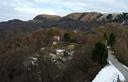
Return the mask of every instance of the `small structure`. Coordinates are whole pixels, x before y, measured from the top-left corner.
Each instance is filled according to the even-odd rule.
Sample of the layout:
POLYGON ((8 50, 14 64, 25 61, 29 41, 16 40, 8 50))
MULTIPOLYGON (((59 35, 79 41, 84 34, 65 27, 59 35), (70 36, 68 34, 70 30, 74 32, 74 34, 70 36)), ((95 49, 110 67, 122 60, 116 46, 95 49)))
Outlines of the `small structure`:
POLYGON ((60 36, 54 36, 53 39, 57 41, 60 41, 60 36))
POLYGON ((58 56, 62 56, 63 58, 65 51, 66 50, 60 49, 56 50, 57 57, 58 56))
POLYGON ((64 62, 66 62, 68 60, 72 59, 72 56, 74 52, 72 51, 67 51, 63 49, 56 49, 56 53, 55 54, 53 53, 49 53, 49 55, 51 59, 52 63, 55 63, 58 67, 62 68, 60 67, 64 67, 64 62))

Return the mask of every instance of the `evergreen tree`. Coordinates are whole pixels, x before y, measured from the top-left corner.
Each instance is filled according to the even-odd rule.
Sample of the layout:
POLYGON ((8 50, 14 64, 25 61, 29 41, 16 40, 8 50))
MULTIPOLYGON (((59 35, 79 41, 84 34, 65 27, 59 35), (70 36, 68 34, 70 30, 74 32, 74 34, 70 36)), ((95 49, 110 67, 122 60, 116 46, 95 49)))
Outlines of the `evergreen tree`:
POLYGON ((65 33, 63 39, 65 42, 70 42, 70 38, 71 40, 70 35, 69 33, 65 33))
POLYGON ((114 33, 112 33, 109 35, 108 46, 109 44, 112 48, 114 46, 116 39, 116 37, 114 33))
POLYGON ((95 48, 92 55, 93 55, 92 58, 93 56, 93 60, 98 62, 98 63, 103 65, 107 63, 106 58, 107 60, 108 55, 107 48, 106 47, 103 43, 99 42, 97 44, 96 42, 95 48))

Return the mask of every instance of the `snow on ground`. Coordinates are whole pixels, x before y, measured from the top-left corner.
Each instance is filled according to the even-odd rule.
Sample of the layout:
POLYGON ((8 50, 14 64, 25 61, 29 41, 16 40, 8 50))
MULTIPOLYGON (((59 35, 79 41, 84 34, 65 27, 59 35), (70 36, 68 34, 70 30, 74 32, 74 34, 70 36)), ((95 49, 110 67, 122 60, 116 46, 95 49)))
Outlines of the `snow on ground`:
POLYGON ((100 71, 92 82, 117 82, 118 77, 121 81, 125 81, 125 79, 121 72, 115 67, 113 65, 109 65, 105 67, 100 71))

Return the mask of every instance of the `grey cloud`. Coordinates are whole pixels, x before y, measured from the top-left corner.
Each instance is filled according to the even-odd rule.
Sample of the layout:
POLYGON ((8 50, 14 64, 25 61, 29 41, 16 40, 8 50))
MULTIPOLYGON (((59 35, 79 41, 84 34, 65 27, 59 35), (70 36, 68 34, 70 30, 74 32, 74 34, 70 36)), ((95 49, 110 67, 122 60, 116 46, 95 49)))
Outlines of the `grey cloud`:
POLYGON ((53 0, 55 1, 47 0, 2 0, 0 3, 0 21, 8 20, 12 19, 16 19, 29 20, 33 18, 35 16, 39 14, 45 13, 52 14, 58 14, 63 15, 73 12, 78 12, 93 11, 108 12, 106 13, 114 11, 116 12, 120 12, 127 11, 128 9, 128 4, 126 3, 121 2, 118 0, 113 0, 109 1, 103 0, 53 0))

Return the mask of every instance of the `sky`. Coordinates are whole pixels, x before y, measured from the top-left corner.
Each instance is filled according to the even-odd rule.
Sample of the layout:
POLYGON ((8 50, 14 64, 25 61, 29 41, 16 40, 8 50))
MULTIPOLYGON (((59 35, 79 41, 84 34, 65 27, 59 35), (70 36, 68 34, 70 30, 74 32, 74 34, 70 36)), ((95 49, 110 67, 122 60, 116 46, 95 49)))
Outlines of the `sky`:
POLYGON ((128 12, 128 0, 0 0, 0 21, 6 21, 14 19, 26 20, 30 20, 34 18, 36 16, 40 14, 44 14, 57 15, 64 16, 70 13, 77 12, 93 12, 110 13, 115 13, 128 12))

